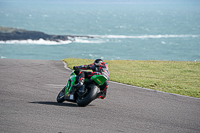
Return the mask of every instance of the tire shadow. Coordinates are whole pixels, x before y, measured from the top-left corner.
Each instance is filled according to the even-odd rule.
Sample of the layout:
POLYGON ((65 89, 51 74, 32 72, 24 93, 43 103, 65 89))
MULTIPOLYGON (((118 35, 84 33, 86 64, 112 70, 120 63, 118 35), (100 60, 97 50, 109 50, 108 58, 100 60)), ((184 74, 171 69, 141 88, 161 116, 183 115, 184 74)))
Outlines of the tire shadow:
POLYGON ((36 101, 34 102, 30 102, 28 103, 39 104, 48 105, 61 106, 75 107, 80 107, 75 103, 60 103, 49 101, 36 101))

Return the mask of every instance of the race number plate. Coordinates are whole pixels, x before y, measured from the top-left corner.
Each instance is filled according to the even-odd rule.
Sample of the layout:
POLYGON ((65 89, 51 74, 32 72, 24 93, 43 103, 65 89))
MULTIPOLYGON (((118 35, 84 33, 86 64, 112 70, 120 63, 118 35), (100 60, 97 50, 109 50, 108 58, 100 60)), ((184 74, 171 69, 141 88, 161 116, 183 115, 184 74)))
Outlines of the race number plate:
POLYGON ((70 99, 73 100, 74 100, 74 95, 70 95, 70 99))

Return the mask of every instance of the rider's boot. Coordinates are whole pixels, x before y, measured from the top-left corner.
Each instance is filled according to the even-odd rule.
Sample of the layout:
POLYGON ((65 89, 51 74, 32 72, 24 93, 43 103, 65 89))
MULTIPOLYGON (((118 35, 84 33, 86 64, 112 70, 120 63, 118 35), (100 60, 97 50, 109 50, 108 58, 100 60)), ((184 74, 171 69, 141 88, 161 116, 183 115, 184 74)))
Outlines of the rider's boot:
POLYGON ((97 94, 97 98, 105 99, 108 87, 108 81, 106 81, 103 86, 102 85, 100 89, 102 90, 97 94))
POLYGON ((102 91, 97 94, 97 98, 105 99, 107 90, 103 90, 105 91, 102 91))
POLYGON ((74 85, 74 86, 79 89, 79 94, 81 95, 85 93, 85 85, 82 83, 84 83, 84 79, 83 79, 79 81, 80 82, 74 85))
POLYGON ((79 94, 82 95, 85 93, 85 85, 82 85, 79 90, 79 94))

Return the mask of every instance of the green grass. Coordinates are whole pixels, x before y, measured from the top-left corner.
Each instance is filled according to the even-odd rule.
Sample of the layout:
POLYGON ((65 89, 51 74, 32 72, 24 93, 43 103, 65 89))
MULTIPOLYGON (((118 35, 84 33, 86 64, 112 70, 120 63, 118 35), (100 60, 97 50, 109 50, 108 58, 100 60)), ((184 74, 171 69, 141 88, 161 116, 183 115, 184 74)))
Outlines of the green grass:
MULTIPOLYGON (((108 64, 109 68, 110 76, 110 80, 113 81, 136 86, 146 88, 172 93, 188 96, 200 98, 200 62, 178 61, 146 61, 126 60, 103 60, 108 64)), ((69 68, 73 69, 73 66, 82 65, 87 65, 93 63, 94 60, 88 59, 67 58, 63 60, 67 63, 69 68)))

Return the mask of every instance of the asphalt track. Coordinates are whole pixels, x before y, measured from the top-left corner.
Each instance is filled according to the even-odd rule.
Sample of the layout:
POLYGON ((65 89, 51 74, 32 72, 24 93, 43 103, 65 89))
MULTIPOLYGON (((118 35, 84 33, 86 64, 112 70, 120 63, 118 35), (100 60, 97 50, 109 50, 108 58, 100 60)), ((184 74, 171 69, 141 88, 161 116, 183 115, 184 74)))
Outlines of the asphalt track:
POLYGON ((61 104, 56 102, 56 96, 66 83, 71 71, 65 69, 62 61, 34 60, 2 59, 0 59, 0 129, 0 133, 25 133, 29 132, 40 133, 67 133, 71 132, 76 133, 78 132, 87 133, 101 132, 114 133, 122 132, 129 133, 200 133, 200 99, 187 97, 147 90, 129 86, 117 84, 112 82, 110 83, 107 98, 104 100, 98 99, 94 101, 87 107, 78 107, 75 103, 65 102, 61 104))

